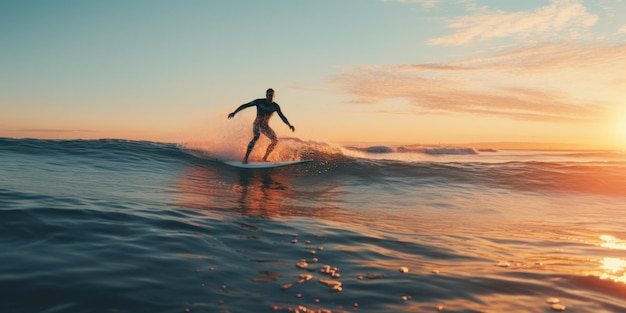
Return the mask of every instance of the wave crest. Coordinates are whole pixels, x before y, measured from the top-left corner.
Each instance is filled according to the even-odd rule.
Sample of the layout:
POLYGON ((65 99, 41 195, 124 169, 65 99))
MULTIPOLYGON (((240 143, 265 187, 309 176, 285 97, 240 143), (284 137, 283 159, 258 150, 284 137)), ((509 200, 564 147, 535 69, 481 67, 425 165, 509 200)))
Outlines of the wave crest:
POLYGON ((449 146, 427 147, 420 146, 418 147, 409 147, 403 146, 395 147, 380 145, 363 147, 349 146, 345 147, 346 149, 360 152, 381 154, 388 153, 415 153, 433 155, 471 155, 480 154, 480 151, 472 147, 455 147, 449 146))

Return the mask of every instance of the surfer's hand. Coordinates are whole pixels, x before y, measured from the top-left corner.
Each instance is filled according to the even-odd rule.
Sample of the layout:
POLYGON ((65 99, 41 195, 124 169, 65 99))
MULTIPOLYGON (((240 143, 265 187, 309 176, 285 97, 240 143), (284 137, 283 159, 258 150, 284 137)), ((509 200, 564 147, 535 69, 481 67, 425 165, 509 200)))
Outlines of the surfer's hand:
POLYGON ((294 126, 290 125, 289 126, 290 129, 293 133, 295 130, 294 126))
POLYGON ((231 112, 228 116, 228 119, 232 119, 235 115, 234 111, 232 114, 231 112))

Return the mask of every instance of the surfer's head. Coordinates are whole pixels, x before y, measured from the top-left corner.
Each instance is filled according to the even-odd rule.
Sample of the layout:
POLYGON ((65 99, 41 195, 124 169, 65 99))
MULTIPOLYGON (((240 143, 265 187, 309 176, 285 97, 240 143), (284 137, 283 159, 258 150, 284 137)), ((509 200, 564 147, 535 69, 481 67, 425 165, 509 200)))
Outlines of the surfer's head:
POLYGON ((272 88, 268 88, 270 89, 267 89, 266 94, 266 99, 271 102, 273 100, 274 94, 274 90, 272 88))

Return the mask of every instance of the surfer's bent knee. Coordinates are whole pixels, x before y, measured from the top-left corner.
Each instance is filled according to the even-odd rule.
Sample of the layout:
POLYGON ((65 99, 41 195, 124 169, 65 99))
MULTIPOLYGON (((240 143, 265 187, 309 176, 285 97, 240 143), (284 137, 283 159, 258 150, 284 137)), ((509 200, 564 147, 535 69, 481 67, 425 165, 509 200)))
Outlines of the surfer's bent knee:
POLYGON ((275 133, 271 128, 267 127, 267 128, 262 129, 262 132, 271 140, 272 144, 276 144, 278 141, 277 137, 275 133))

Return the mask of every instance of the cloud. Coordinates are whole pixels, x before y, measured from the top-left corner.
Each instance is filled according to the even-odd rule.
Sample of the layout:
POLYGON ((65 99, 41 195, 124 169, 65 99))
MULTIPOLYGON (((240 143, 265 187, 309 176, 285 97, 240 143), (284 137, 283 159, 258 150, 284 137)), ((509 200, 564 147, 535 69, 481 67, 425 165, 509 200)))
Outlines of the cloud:
MULTIPOLYGON (((333 78, 333 82, 342 87, 345 92, 352 95, 355 103, 381 106, 381 111, 392 112, 384 105, 387 100, 404 99, 415 114, 469 114, 498 117, 515 120, 563 123, 588 122, 605 119, 626 97, 626 45, 614 46, 585 46, 570 44, 557 44, 526 48, 480 58, 463 60, 446 64, 412 64, 345 68, 343 73, 333 78)), ((406 114, 407 110, 397 110, 401 114, 406 114)))
POLYGON ((423 7, 430 8, 430 7, 434 7, 438 0, 380 0, 383 2, 389 2, 408 3, 421 3, 423 7))
POLYGON ((619 33, 626 33, 626 25, 623 25, 621 28, 620 26, 619 33))
POLYGON ((538 8, 534 11, 510 12, 481 10, 472 16, 462 16, 448 20, 448 27, 457 31, 450 35, 432 39, 427 42, 431 45, 463 45, 478 40, 482 41, 507 37, 532 38, 552 36, 566 32, 571 36, 577 36, 583 31, 597 22, 598 16, 588 13, 585 7, 580 0, 554 0, 547 6, 538 8))

